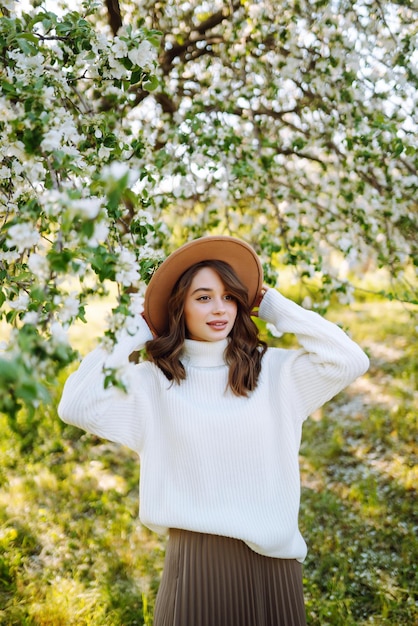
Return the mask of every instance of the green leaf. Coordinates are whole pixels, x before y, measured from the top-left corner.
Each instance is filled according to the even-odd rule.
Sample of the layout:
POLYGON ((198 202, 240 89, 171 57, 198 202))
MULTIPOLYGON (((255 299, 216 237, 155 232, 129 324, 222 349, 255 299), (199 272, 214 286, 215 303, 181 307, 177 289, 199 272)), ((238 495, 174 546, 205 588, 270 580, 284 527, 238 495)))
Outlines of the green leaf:
POLYGON ((18 378, 19 368, 16 363, 10 360, 6 359, 0 358, 0 379, 1 383, 7 382, 8 383, 14 381, 18 378))
POLYGON ((160 84, 158 79, 156 75, 152 75, 148 77, 148 78, 142 85, 144 89, 150 92, 153 91, 158 88, 160 84))
POLYGON ((64 21, 62 22, 57 24, 55 28, 57 36, 65 36, 72 32, 73 26, 69 21, 64 21))
POLYGON ((27 379, 19 383, 16 387, 16 395, 22 400, 26 403, 30 404, 37 400, 39 396, 39 389, 37 384, 33 380, 27 379))
POLYGON ((51 269, 59 273, 65 272, 67 269, 73 257, 73 252, 67 249, 59 251, 53 249, 48 252, 47 256, 51 269))
POLYGON ((87 237, 91 238, 94 232, 94 222, 93 220, 89 220, 84 222, 83 221, 81 228, 81 232, 87 237))
POLYGON ((38 47, 33 45, 30 41, 27 41, 25 37, 21 36, 20 36, 16 38, 16 42, 21 51, 25 54, 29 56, 35 56, 39 51, 38 47))
POLYGON ((39 38, 37 37, 32 33, 28 33, 24 32, 26 33, 19 33, 19 36, 18 34, 17 39, 22 40, 20 39, 26 40, 35 44, 38 44, 39 42, 39 38))
POLYGON ((142 79, 144 75, 144 71, 140 68, 137 68, 131 72, 130 83, 132 85, 139 83, 142 79))

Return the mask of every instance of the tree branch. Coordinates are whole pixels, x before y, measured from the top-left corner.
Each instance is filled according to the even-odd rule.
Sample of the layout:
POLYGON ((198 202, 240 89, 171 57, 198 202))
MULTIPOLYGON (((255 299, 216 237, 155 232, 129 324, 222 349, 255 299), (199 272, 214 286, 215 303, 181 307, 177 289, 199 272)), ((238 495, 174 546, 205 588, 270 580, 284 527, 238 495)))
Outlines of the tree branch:
POLYGON ((220 24, 226 19, 231 16, 235 9, 240 8, 240 2, 230 2, 230 5, 225 7, 213 14, 197 26, 190 29, 189 34, 185 36, 185 41, 181 44, 174 45, 163 53, 160 58, 160 64, 163 69, 164 75, 168 73, 172 65, 173 60, 177 57, 182 57, 189 47, 195 47, 196 42, 201 41, 206 38, 201 36, 206 34, 206 33, 220 24))
POLYGON ((117 33, 122 24, 121 10, 120 9, 119 0, 106 0, 106 5, 108 13, 108 21, 112 31, 112 32, 115 37, 117 33))

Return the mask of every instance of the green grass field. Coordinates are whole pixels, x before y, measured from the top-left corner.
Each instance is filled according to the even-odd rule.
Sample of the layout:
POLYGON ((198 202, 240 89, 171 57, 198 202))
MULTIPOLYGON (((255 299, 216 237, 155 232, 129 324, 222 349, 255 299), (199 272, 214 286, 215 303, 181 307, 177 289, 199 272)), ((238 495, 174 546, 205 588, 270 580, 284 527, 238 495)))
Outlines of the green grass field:
MULTIPOLYGON (((302 494, 300 525, 310 548, 304 569, 306 606, 310 626, 358 626, 372 624, 380 626, 414 626, 418 625, 416 568, 418 560, 416 487, 418 483, 417 454, 417 323, 398 302, 365 302, 331 310, 329 317, 345 326, 371 357, 371 370, 306 422, 301 452, 302 494)), ((10 626, 116 626, 151 625, 154 601, 163 565, 164 541, 140 526, 137 518, 139 466, 132 452, 90 436, 60 422, 55 411, 63 380, 57 383, 54 403, 39 410, 33 425, 35 445, 22 451, 22 439, 10 429, 5 415, 0 418, 0 624, 10 626)), ((76 341, 85 346, 83 329, 76 330, 76 341)))

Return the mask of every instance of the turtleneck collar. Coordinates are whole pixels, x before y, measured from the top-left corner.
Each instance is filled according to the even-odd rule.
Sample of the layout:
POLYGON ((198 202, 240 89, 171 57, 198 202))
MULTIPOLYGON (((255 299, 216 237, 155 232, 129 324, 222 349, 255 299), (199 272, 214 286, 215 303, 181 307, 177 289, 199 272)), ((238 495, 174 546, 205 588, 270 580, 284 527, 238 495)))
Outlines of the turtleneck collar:
POLYGON ((228 338, 213 342, 199 341, 186 339, 184 345, 181 360, 184 365, 189 365, 195 367, 214 367, 222 365, 225 365, 224 352, 228 344, 228 338))

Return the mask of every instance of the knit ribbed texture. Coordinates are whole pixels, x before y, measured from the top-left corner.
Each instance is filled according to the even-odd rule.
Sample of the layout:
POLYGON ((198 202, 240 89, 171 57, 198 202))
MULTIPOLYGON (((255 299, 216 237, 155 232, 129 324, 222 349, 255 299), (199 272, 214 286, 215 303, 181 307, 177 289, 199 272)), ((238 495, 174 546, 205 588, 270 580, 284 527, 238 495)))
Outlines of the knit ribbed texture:
MULTIPOLYGON (((103 350, 98 349, 86 357, 77 371, 67 381, 59 408, 61 419, 97 435, 127 445, 139 453, 141 462, 140 505, 140 520, 152 530, 165 533, 169 527, 242 539, 255 551, 266 556, 303 560, 306 554, 306 545, 299 532, 297 522, 300 492, 298 456, 303 419, 368 369, 368 360, 362 351, 341 329, 312 312, 303 309, 271 288, 263 299, 259 313, 261 318, 275 325, 279 331, 295 333, 302 347, 298 351, 269 348, 263 359, 258 387, 247 398, 234 396, 227 388, 228 369, 222 357, 228 340, 210 343, 186 341, 183 358, 187 378, 179 385, 170 383, 154 364, 147 362, 128 367, 129 395, 113 388, 104 390, 102 367, 108 357, 103 350)), ((141 347, 149 337, 149 331, 144 321, 135 338, 130 337, 116 345, 117 361, 124 357, 126 364, 130 352, 141 347)))

